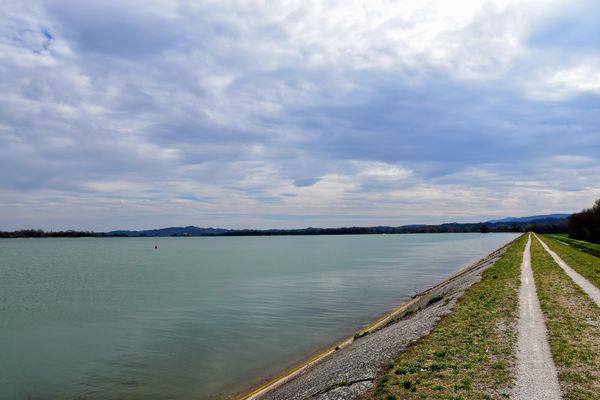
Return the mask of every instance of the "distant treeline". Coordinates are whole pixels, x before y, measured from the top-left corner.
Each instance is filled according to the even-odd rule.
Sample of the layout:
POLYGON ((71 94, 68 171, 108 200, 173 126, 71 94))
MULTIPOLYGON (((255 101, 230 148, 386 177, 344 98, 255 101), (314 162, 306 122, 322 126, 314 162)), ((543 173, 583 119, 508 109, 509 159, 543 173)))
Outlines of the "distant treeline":
POLYGON ((27 229, 23 230, 19 230, 10 232, 0 231, 0 238, 35 238, 58 237, 95 237, 99 235, 95 232, 87 231, 77 231, 73 230, 61 231, 52 231, 48 232, 40 229, 27 229))
POLYGON ((508 232, 522 232, 533 231, 537 233, 566 233, 566 218, 546 218, 528 222, 515 221, 511 222, 454 223, 449 223, 438 225, 408 225, 395 227, 387 226, 360 227, 322 228, 284 229, 278 229, 258 230, 254 229, 232 230, 190 227, 180 228, 167 228, 159 230, 139 231, 116 231, 110 232, 68 231, 46 232, 42 230, 22 230, 11 232, 0 232, 0 238, 19 238, 68 237, 152 237, 169 236, 173 237, 190 236, 270 236, 293 235, 346 235, 379 234, 437 233, 508 232))
POLYGON ((568 219, 567 228, 570 238, 587 241, 593 243, 600 244, 600 199, 597 199, 593 207, 574 214, 568 219))
POLYGON ((337 235, 360 234, 395 234, 418 233, 468 233, 479 232, 483 233, 492 232, 522 232, 533 231, 537 233, 566 233, 566 228, 565 221, 552 218, 548 218, 529 223, 520 222, 508 223, 452 223, 437 225, 411 225, 395 227, 384 226, 368 227, 319 228, 289 229, 254 230, 232 230, 223 233, 217 236, 264 236, 287 235, 337 235))

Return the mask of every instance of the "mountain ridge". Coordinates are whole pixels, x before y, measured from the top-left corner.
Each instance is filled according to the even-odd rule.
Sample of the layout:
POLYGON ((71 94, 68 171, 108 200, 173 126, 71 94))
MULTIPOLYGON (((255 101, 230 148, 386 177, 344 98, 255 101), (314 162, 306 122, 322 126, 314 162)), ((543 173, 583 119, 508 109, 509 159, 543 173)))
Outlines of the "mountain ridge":
POLYGON ((508 217, 500 219, 494 220, 486 221, 486 223, 491 223, 512 222, 532 222, 538 220, 551 218, 554 219, 564 219, 568 218, 571 214, 559 213, 554 214, 538 215, 533 216, 523 217, 508 217))

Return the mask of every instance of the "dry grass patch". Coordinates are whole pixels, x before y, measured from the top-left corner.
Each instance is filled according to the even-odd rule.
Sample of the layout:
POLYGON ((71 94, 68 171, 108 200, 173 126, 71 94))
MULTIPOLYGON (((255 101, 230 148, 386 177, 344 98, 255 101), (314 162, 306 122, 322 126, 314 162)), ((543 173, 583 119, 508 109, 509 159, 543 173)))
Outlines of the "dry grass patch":
MULTIPOLYGON (((565 399, 579 400, 588 399, 600 399, 600 310, 593 302, 566 274, 536 240, 532 240, 532 265, 539 298, 546 321, 550 345, 559 378, 559 382, 565 399)), ((564 261, 575 268, 565 257, 564 261)), ((558 253, 562 258, 565 253, 558 253)), ((554 242, 554 252, 557 246, 554 242)))
POLYGON ((448 316, 441 321, 431 334, 416 343, 400 356, 378 382, 370 398, 387 400, 400 399, 506 399, 513 381, 516 360, 515 351, 517 340, 516 324, 518 317, 518 293, 522 255, 527 238, 524 234, 494 265, 484 272, 482 280, 471 287, 448 316))

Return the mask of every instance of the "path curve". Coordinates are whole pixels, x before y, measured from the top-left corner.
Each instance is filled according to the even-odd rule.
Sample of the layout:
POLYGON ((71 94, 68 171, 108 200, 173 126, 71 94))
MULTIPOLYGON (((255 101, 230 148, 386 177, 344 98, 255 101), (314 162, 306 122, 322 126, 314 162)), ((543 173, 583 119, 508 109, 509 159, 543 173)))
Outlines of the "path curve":
POLYGON ((531 240, 530 234, 524 251, 521 269, 521 285, 519 295, 519 306, 520 310, 518 328, 519 334, 517 360, 517 383, 512 398, 520 400, 561 400, 561 393, 557 377, 556 369, 552 358, 548 341, 544 318, 537 295, 535 283, 531 266, 531 256, 530 252, 531 240))
POLYGON ((535 234, 536 238, 544 248, 551 256, 554 260, 566 273, 600 308, 600 289, 597 287, 567 264, 553 251, 536 235, 535 234))

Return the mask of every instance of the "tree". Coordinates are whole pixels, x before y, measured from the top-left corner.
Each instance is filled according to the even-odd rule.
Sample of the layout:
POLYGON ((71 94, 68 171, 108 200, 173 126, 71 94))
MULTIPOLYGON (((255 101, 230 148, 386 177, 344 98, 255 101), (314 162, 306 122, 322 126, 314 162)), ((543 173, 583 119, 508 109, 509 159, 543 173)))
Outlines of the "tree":
POLYGON ((581 212, 573 214, 569 219, 567 223, 567 230, 572 238, 600 244, 600 200, 599 198, 591 208, 582 210, 581 212))

